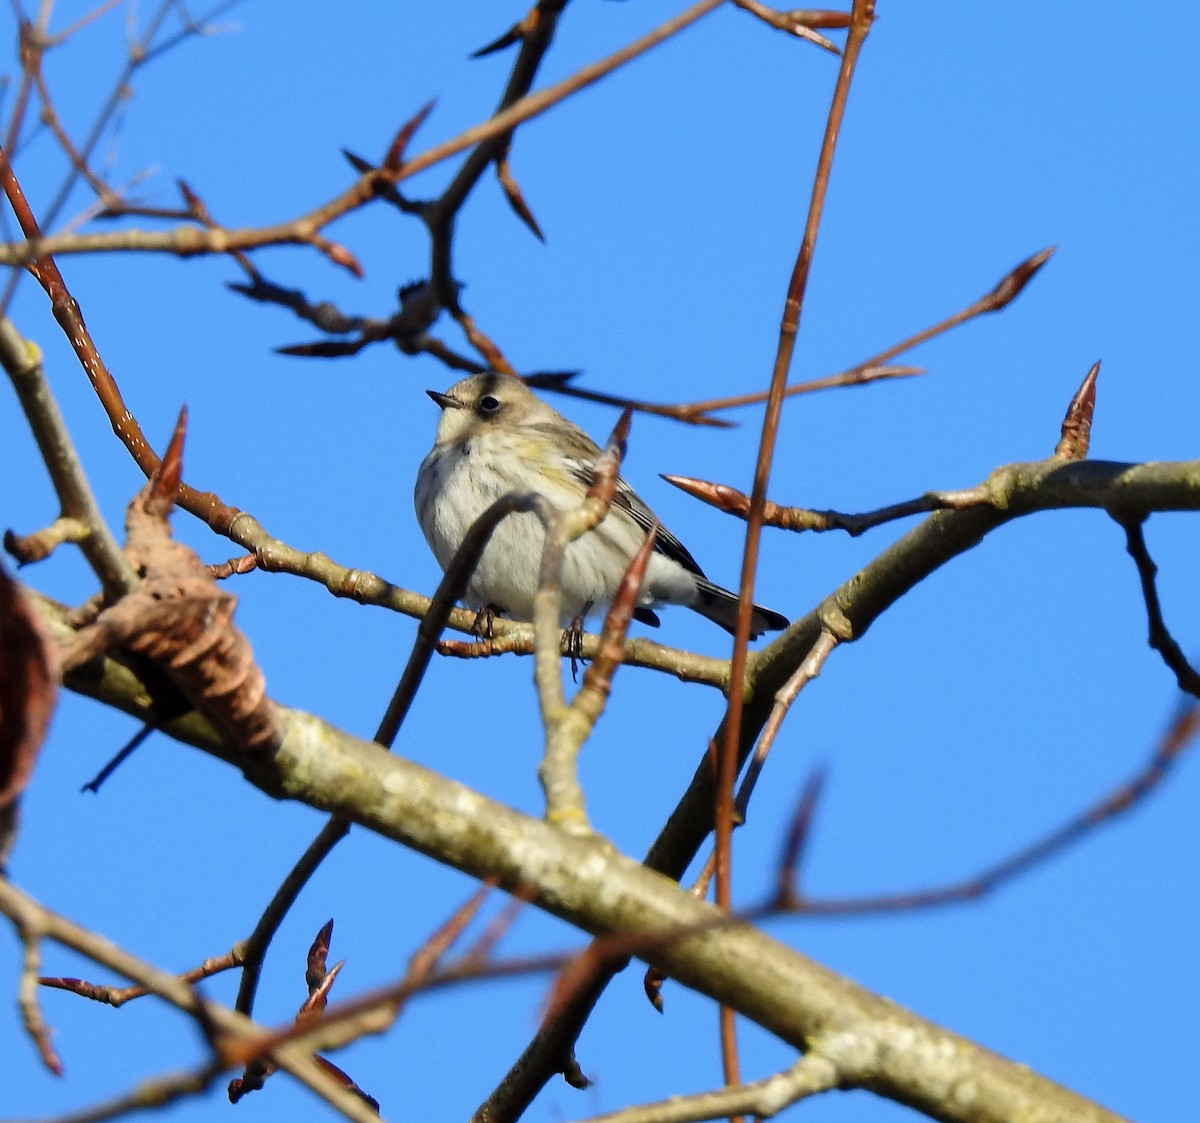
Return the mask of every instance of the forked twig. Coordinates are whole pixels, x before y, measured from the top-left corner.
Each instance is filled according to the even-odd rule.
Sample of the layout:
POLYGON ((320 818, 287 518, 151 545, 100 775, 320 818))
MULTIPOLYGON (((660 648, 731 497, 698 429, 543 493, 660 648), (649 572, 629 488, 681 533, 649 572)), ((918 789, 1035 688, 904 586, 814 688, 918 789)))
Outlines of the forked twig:
MULTIPOLYGON (((1038 252, 1020 263, 1004 276, 992 290, 962 309, 851 367, 840 375, 796 384, 785 389, 784 396, 790 396, 826 388, 831 384, 849 384, 838 380, 851 379, 857 374, 877 368, 887 369, 892 359, 978 316, 1001 310, 1014 300, 1057 249, 1052 246, 1038 252)), ((684 408, 700 411, 711 411, 765 402, 767 395, 764 391, 691 403, 684 408)))
MULTIPOLYGON (((144 986, 138 985, 123 987, 92 983, 82 979, 70 977, 43 977, 38 978, 39 985, 50 988, 65 990, 85 998, 118 1008, 130 1001, 155 993, 144 986)), ((176 976, 183 982, 192 984, 241 965, 244 957, 244 944, 239 943, 222 955, 207 958, 196 967, 176 976)))

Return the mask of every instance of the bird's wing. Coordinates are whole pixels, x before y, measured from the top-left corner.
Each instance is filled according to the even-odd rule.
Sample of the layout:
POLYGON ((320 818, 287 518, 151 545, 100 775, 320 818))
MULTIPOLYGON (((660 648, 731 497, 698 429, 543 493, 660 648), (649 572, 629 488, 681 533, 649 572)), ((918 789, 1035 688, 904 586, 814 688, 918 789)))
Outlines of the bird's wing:
MULTIPOLYGON (((618 477, 613 504, 627 512, 637 525, 648 532, 658 519, 623 478, 618 477)), ((704 577, 703 571, 685 546, 659 521, 654 547, 654 551, 669 558, 700 577, 704 577)), ((568 463, 571 473, 586 486, 590 487, 594 478, 594 464, 573 460, 568 463)))

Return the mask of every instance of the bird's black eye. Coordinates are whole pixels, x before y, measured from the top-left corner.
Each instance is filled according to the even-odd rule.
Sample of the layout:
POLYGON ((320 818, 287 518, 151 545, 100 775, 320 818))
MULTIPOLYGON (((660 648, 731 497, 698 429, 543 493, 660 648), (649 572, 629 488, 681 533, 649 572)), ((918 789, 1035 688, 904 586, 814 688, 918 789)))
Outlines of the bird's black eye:
POLYGON ((495 414, 499 411, 501 404, 500 400, 496 397, 492 395, 485 395, 479 400, 478 407, 481 414, 490 416, 495 414))

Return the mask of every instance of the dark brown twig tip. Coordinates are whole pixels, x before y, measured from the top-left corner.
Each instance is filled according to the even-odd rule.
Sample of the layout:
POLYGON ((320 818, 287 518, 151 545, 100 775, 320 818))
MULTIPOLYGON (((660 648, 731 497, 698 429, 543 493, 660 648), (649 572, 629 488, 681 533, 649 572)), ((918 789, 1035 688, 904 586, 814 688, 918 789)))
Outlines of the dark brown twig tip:
POLYGON ((300 357, 336 358, 355 354, 361 349, 361 345, 356 341, 345 342, 335 341, 322 341, 313 343, 290 345, 273 348, 271 352, 280 355, 300 357))
POLYGON ((471 53, 468 57, 472 59, 478 59, 497 52, 522 40, 525 35, 524 21, 514 25, 497 38, 482 47, 471 53))
POLYGON ((343 156, 359 174, 365 175, 376 170, 370 162, 347 149, 341 150, 343 156))
POLYGON ((794 812, 781 857, 777 887, 779 907, 794 910, 803 899, 799 884, 799 867, 811 835, 811 829, 817 805, 824 787, 826 773, 824 767, 818 767, 810 774, 794 812))
POLYGON ((395 171, 401 168, 408 143, 416 132, 433 110, 436 104, 436 99, 431 99, 407 122, 400 128, 389 149, 384 161, 383 167, 388 171, 395 171))
POLYGON ((198 195, 184 179, 176 178, 176 185, 184 201, 185 207, 189 214, 198 221, 205 223, 211 223, 212 219, 207 207, 198 195))
POLYGON ((563 371, 541 371, 519 376, 528 386, 536 388, 556 389, 565 386, 580 375, 583 371, 577 370, 567 370, 563 371))
POLYGON ((1137 569, 1147 616, 1149 645, 1159 653, 1167 667, 1174 673, 1180 690, 1200 699, 1200 672, 1191 666, 1178 643, 1171 634, 1166 624, 1157 587, 1157 566, 1146 545, 1143 525, 1147 516, 1143 514, 1130 514, 1123 517, 1116 513, 1111 513, 1125 531, 1127 537, 1126 548, 1137 569))
POLYGON ((591 1078, 584 1074, 573 1052, 564 1064, 561 1073, 565 1082, 576 1090, 587 1090, 592 1084, 591 1078))
POLYGON ((663 1015, 665 1008, 662 993, 662 989, 667 977, 662 971, 654 967, 648 967, 645 973, 643 981, 644 990, 647 998, 656 1011, 663 1015))
POLYGON ((1181 707, 1177 716, 1173 721, 1163 738, 1158 755, 1163 761, 1170 761, 1177 757, 1200 733, 1200 706, 1192 702, 1181 707))
POLYGON ((1090 444, 1090 436, 1096 400, 1096 383, 1101 364, 1098 360, 1092 365, 1068 407, 1061 429, 1061 435, 1054 451, 1054 458, 1070 461, 1086 459, 1090 444))
POLYGON ((1011 302, 1024 288, 1056 251, 1057 246, 1050 246, 1023 261, 1001 280, 988 296, 988 311, 994 311, 1001 309, 1011 302))

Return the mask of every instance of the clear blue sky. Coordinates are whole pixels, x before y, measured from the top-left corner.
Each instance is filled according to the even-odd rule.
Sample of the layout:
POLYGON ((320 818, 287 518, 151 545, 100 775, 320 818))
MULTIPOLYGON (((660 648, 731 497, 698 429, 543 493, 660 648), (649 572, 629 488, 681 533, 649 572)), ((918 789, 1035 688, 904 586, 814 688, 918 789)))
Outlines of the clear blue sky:
MULTIPOLYGON (((1055 243, 1059 254, 1011 308, 914 352, 925 378, 791 401, 785 413, 771 495, 783 502, 856 511, 979 480, 995 465, 1049 455, 1067 402, 1091 362, 1103 358, 1092 455, 1115 460, 1195 458, 1200 388, 1194 373, 1200 249, 1196 11, 1179 6, 1164 25, 1132 21, 1128 4, 882 3, 851 97, 797 350, 797 378, 836 371, 970 302, 1028 254, 1055 243)), ((1005 528, 906 597, 859 644, 840 650, 791 716, 738 846, 738 899, 753 904, 768 886, 790 806, 815 762, 831 770, 809 860, 810 889, 829 894, 899 890, 965 876, 1037 836, 1131 774, 1152 749, 1177 703, 1172 678, 1148 647, 1136 576, 1116 525, 1098 512, 1046 514, 1005 528)), ((681 401, 765 386, 836 62, 729 9, 520 131, 512 168, 548 239, 542 246, 512 217, 493 180, 481 183, 458 224, 457 267, 467 307, 521 369, 580 368, 590 388, 681 401)), ((1126 819, 981 903, 895 918, 772 923, 778 937, 871 988, 1141 1121, 1194 1115, 1200 770, 1187 759, 1164 790, 1126 819)), ((437 419, 423 391, 455 380, 438 363, 378 347, 336 364, 277 357, 270 349, 315 336, 284 311, 251 305, 223 287, 241 276, 230 260, 143 257, 65 258, 59 263, 134 413, 161 446, 183 401, 191 408, 186 478, 252 513, 279 538, 428 593, 439 576, 411 512, 412 481, 437 419)), ((449 3, 409 13, 373 0, 338 18, 329 4, 247 2, 223 19, 229 32, 181 47, 139 74, 109 152, 111 178, 166 206, 183 176, 227 226, 263 225, 303 213, 350 182, 341 147, 379 159, 399 124, 433 95, 439 100, 413 151, 487 117, 512 57, 466 58, 524 13, 524 4, 449 3)), ((240 938, 322 819, 304 807, 272 804, 214 760, 156 736, 93 798, 77 790, 137 727, 91 703, 65 697, 28 799, 12 877, 40 899, 163 966, 183 970, 240 938)), ((335 997, 397 977, 411 952, 470 890, 468 879, 358 832, 326 864, 276 940, 257 1013, 269 1023, 289 1020, 303 993, 303 952, 321 922, 336 917, 333 958, 348 958, 335 997)), ((341 601, 291 576, 239 578, 240 613, 276 698, 369 737, 416 633, 414 621, 341 601)), ((545 980, 475 988, 414 1003, 394 1032, 337 1057, 394 1119, 461 1119, 484 1097, 535 1028, 545 980)), ((629 668, 583 760, 595 827, 640 856, 683 788, 722 709, 718 695, 629 668)), ((528 661, 435 662, 397 750, 531 814, 539 814, 538 729, 528 661)), ((4 1116, 61 1113, 203 1056, 192 1026, 144 1001, 117 1012, 54 993, 43 999, 68 1071, 63 1081, 42 1074, 8 1004, 0 1023, 4 1116)), ((715 1012, 670 984, 665 1018, 648 1008, 636 969, 618 978, 579 1045, 591 1092, 552 1085, 527 1118, 549 1122, 715 1085, 719 1078, 715 1012)), ((636 417, 625 473, 717 581, 736 583, 743 527, 662 484, 659 471, 748 483, 760 415, 748 409, 731 432, 636 417)), ((427 271, 422 228, 380 205, 329 231, 361 258, 367 278, 358 282, 301 248, 256 256, 267 277, 354 312, 386 315, 397 286, 427 271)), ((12 309, 18 327, 45 349, 50 378, 113 525, 140 482, 31 283, 12 309)), ((765 535, 759 600, 797 616, 903 532, 899 525, 860 538, 765 535)), ((542 84, 600 57, 679 9, 680 3, 576 1, 568 11, 542 84)), ((121 16, 111 16, 46 63, 65 123, 79 136, 120 65, 121 16)), ((0 523, 27 533, 57 509, 10 392, 0 389, 0 523)), ((1158 516, 1148 526, 1169 622, 1188 651, 1199 639, 1195 516, 1158 516)), ((812 1123, 891 1123, 908 1111, 857 1093, 810 1102, 793 1114, 812 1123)), ((278 1079, 236 1109, 241 1119, 324 1118, 305 1093, 278 1079)), ((79 558, 66 551, 23 576, 40 590, 75 603, 94 589, 79 558)), ((666 610, 660 640, 722 655, 725 633, 681 610, 666 610)), ((36 208, 62 171, 46 135, 16 165, 36 208)), ((511 951, 579 945, 564 924, 528 914, 511 937, 511 951)), ((790 1063, 791 1053, 749 1026, 743 1032, 745 1075, 758 1078, 790 1063)), ((176 530, 211 562, 236 552, 184 515, 176 530)), ((563 409, 602 441, 614 412, 568 401, 563 409)), ((206 1121, 228 1111, 221 1088, 171 1117, 206 1121)), ((0 994, 13 994, 17 945, 0 933, 0 994)), ((84 962, 51 950, 46 972, 97 976, 84 962)), ((412 193, 436 194, 454 161, 411 182, 412 193)), ((88 7, 61 3, 59 28, 88 7)), ((205 989, 232 1001, 232 978, 205 989)), ((15 41, 7 7, 0 42, 15 41)))

